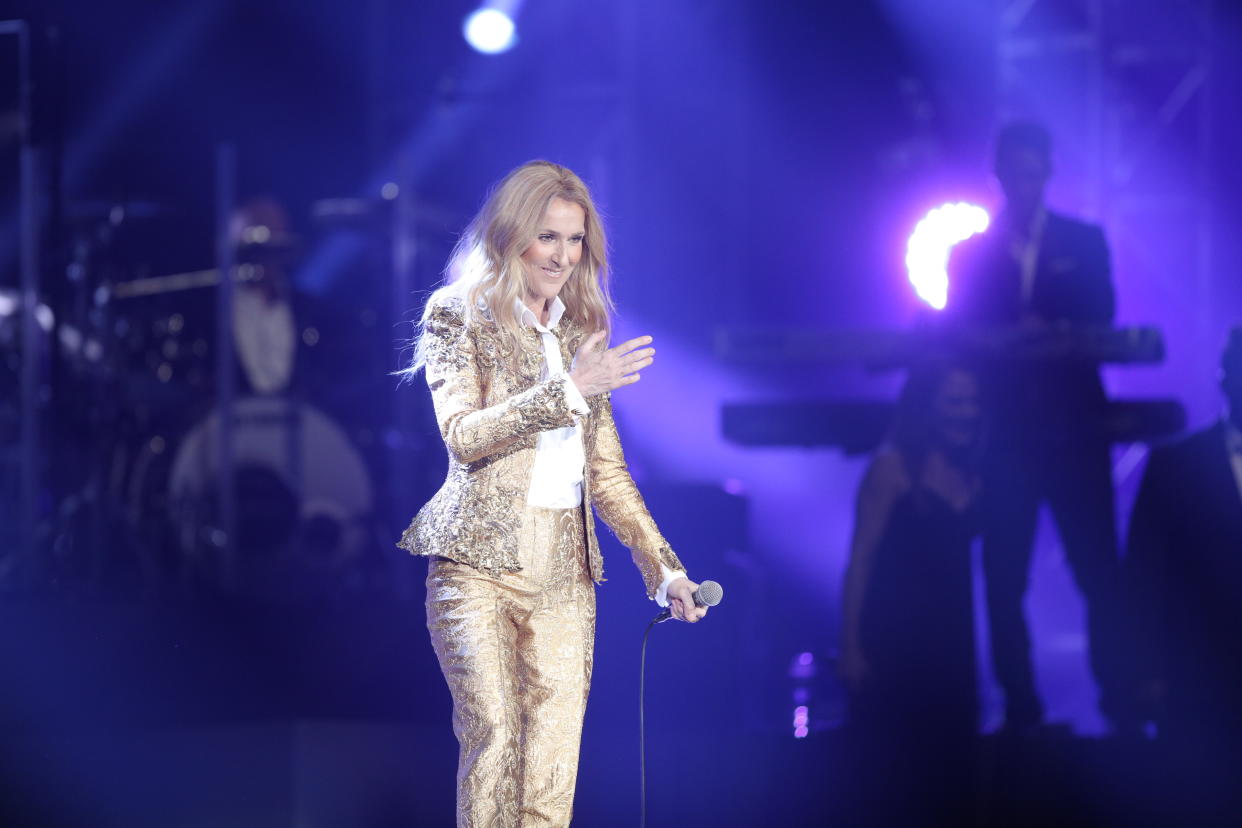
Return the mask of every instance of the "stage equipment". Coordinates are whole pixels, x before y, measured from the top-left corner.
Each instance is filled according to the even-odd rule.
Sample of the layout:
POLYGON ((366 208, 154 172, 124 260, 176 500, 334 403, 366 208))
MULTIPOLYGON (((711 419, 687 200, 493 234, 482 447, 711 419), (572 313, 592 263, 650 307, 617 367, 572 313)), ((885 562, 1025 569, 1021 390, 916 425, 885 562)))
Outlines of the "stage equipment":
MULTIPOLYGON (((342 429, 318 408, 279 397, 254 395, 233 402, 231 431, 234 486, 237 502, 235 550, 238 581, 262 589, 264 573, 277 577, 298 569, 310 571, 340 570, 361 559, 372 542, 373 492, 366 464, 342 429)), ((181 580, 224 586, 227 562, 221 558, 224 530, 220 523, 220 488, 219 440, 222 412, 216 407, 175 442, 158 433, 135 441, 125 484, 126 513, 133 532, 146 537, 144 568, 173 567, 181 580), (169 563, 153 557, 166 544, 172 544, 180 558, 169 563)))
MULTIPOLYGON (((1119 328, 1050 326, 1041 328, 984 328, 946 331, 933 328, 908 331, 723 331, 717 335, 717 353, 725 359, 752 364, 862 365, 877 371, 909 368, 941 358, 984 367, 1007 363, 1064 362, 1127 364, 1156 364, 1165 358, 1161 331, 1152 327, 1119 328)), ((881 400, 843 399, 772 403, 735 403, 722 406, 722 431, 731 442, 751 446, 834 446, 851 455, 872 451, 885 438, 895 405, 881 400)), ((1180 401, 1167 399, 1110 400, 1102 410, 1098 429, 1109 441, 1120 444, 1151 441, 1173 436, 1186 426, 1186 413, 1180 401)))
POLYGON ((716 355, 732 362, 759 364, 786 364, 863 365, 872 370, 889 370, 913 366, 933 359, 948 358, 978 363, 998 361, 1065 360, 1119 364, 1157 364, 1165 358, 1163 334, 1155 327, 1127 327, 1123 328, 1050 326, 1041 328, 979 328, 964 330, 915 329, 907 331, 885 330, 786 330, 730 329, 716 333, 716 355))
POLYGON ((74 530, 94 538, 101 557, 116 549, 131 550, 125 561, 93 562, 91 570, 109 575, 135 568, 148 589, 163 589, 176 581, 199 587, 289 593, 286 582, 355 565, 376 545, 373 486, 358 447, 375 438, 372 423, 357 424, 333 402, 356 379, 359 355, 346 349, 349 365, 323 362, 321 340, 351 344, 349 323, 339 309, 293 291, 290 272, 303 247, 277 203, 259 198, 229 213, 225 266, 149 277, 150 263, 133 255, 145 252, 157 220, 173 213, 150 203, 70 205, 78 234, 69 268, 73 292, 64 306, 72 318, 57 321, 67 397, 77 401, 66 427, 89 473, 79 486, 99 508, 94 524, 111 532, 88 530, 80 518, 74 530), (312 404, 320 402, 349 424, 352 440, 334 418, 312 404), (283 310, 273 327, 274 312, 254 314, 256 302, 261 308, 283 310), (295 365, 316 384, 293 380, 295 365))
POLYGON ((0 46, 7 71, 0 76, 0 164, 4 165, 5 222, 15 221, 16 261, 15 280, 6 280, 8 317, 16 316, 5 333, 4 370, 0 375, 4 421, 8 419, 0 441, 0 587, 29 580, 36 562, 35 549, 39 532, 39 500, 45 476, 41 460, 44 441, 47 347, 45 318, 50 315, 41 300, 47 198, 50 194, 49 157, 43 119, 37 117, 36 80, 46 80, 36 66, 38 47, 47 40, 46 33, 22 20, 0 20, 0 46))
MULTIPOLYGON (((722 432, 729 441, 739 445, 758 447, 792 446, 809 447, 835 447, 850 455, 864 454, 875 450, 887 435, 896 407, 895 403, 878 400, 809 400, 792 403, 743 403, 723 405, 721 411, 722 432)), ((1176 435, 1186 427, 1186 412, 1180 401, 1169 399, 1108 400, 1102 415, 1102 432, 1110 442, 1121 444, 1153 442, 1176 435)))

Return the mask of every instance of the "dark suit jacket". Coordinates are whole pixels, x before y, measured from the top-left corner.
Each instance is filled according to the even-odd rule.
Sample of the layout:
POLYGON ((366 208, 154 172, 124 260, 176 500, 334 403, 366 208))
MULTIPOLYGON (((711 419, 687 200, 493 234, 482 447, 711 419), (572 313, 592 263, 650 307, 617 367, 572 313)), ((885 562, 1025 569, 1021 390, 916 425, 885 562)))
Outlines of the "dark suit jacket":
POLYGON ((1222 423, 1171 445, 1152 450, 1132 517, 1125 568, 1133 613, 1130 626, 1136 639, 1139 677, 1162 678, 1168 682, 1167 716, 1174 727, 1230 728, 1235 734, 1242 733, 1242 500, 1231 467, 1222 423))
MULTIPOLYGON (((988 386, 1000 443, 1013 434, 1041 434, 1059 439, 1093 435, 1092 425, 1106 400, 1096 364, 1061 363, 991 365, 988 386)), ((1043 231, 1029 309, 1047 322, 1100 326, 1111 326, 1116 310, 1107 245, 1100 227, 1049 211, 1043 231)), ((998 225, 955 246, 949 263, 950 286, 946 316, 951 325, 984 328, 1017 326, 1023 317, 1020 265, 1010 253, 1006 229, 998 225)))

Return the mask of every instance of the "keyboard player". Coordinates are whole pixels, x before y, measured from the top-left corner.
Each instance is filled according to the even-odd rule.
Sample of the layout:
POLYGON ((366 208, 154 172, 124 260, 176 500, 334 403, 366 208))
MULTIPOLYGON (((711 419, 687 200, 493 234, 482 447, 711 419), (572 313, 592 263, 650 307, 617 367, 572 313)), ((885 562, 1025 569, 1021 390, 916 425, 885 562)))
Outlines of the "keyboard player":
MULTIPOLYGON (((1043 721, 1043 708, 1033 680, 1029 633, 1023 609, 1039 507, 1049 506, 1074 576, 1087 604, 1090 662, 1100 693, 1100 709, 1113 720, 1123 717, 1119 630, 1119 561, 1109 443, 1102 424, 1106 400, 1096 363, 1083 360, 996 360, 982 371, 992 421, 984 473, 983 565, 995 672, 1006 696, 1006 731, 1024 733, 1043 721)), ((950 289, 945 321, 957 329, 1011 327, 1035 332, 1069 326, 1107 326, 1113 323, 1115 303, 1107 243, 1100 228, 1046 208, 1044 194, 1051 171, 1051 139, 1046 129, 1036 123, 1014 122, 999 131, 993 166, 1006 204, 988 231, 956 246, 950 261, 950 289)))

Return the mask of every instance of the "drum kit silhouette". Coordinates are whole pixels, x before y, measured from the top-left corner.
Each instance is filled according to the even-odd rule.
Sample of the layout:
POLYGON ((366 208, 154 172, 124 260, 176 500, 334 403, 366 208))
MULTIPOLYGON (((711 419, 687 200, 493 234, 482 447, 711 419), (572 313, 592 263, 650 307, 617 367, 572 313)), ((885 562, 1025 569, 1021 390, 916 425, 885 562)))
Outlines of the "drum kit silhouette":
POLYGON ((112 207, 90 221, 81 221, 67 269, 66 294, 51 304, 64 309, 49 333, 56 403, 51 448, 55 468, 80 467, 63 485, 53 542, 95 548, 86 555, 97 574, 112 571, 123 557, 145 588, 163 589, 175 584, 203 589, 289 591, 290 584, 337 576, 364 558, 377 539, 372 473, 353 434, 316 404, 315 388, 331 395, 333 378, 314 376, 314 385, 294 378, 298 358, 317 343, 322 331, 298 321, 291 271, 302 249, 278 203, 263 199, 238 208, 229 231, 233 243, 232 319, 220 326, 220 271, 212 269, 151 276, 108 249, 121 225, 159 213, 153 205, 112 207))

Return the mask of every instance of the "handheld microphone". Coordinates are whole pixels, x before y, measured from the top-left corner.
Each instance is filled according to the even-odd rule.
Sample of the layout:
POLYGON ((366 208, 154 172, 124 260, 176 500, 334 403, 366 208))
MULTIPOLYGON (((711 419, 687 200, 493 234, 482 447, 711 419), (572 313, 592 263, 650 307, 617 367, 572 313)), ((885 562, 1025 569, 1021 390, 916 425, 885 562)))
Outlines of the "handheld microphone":
MULTIPOLYGON (((716 581, 706 580, 701 582, 693 594, 693 599, 696 605, 702 607, 714 607, 721 602, 723 595, 723 588, 716 581)), ((655 618, 653 623, 662 623, 672 618, 672 609, 670 604, 655 618)))

